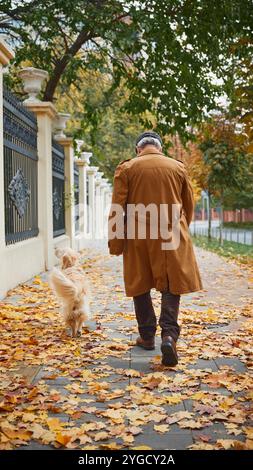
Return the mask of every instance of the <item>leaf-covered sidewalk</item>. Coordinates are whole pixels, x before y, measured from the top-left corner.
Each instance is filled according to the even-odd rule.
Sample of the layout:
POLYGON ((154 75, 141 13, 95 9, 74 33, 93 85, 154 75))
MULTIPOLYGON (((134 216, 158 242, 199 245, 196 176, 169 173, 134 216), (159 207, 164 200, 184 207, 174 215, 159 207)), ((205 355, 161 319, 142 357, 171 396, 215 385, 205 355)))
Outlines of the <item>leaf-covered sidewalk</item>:
MULTIPOLYGON (((58 311, 58 305, 47 284, 47 274, 39 275, 31 281, 13 290, 0 305, 1 336, 0 391, 1 434, 0 449, 53 449, 57 448, 80 449, 247 449, 253 448, 253 429, 250 424, 250 403, 252 399, 252 379, 250 375, 252 360, 250 346, 252 339, 252 289, 250 275, 235 264, 228 263, 214 254, 197 249, 198 259, 207 291, 182 297, 180 320, 182 324, 181 338, 178 343, 180 363, 174 370, 161 366, 159 331, 156 350, 146 352, 135 347, 134 343, 137 333, 132 301, 124 296, 120 258, 109 257, 104 247, 91 248, 83 251, 83 265, 92 285, 92 303, 93 319, 81 338, 73 340, 67 336, 58 311)), ((155 304, 159 312, 159 296, 154 292, 155 304)))

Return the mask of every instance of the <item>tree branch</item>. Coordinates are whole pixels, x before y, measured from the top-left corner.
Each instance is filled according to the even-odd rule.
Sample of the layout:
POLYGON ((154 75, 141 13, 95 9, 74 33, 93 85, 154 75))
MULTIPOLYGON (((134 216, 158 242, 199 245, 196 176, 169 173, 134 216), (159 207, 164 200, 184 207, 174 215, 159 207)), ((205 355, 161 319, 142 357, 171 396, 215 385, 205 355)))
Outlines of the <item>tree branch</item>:
POLYGON ((65 70, 68 64, 80 49, 84 43, 91 39, 94 32, 92 31, 89 32, 85 31, 81 31, 72 46, 68 48, 66 52, 61 59, 57 61, 54 71, 46 86, 43 98, 44 101, 52 101, 57 86, 63 73, 65 70))

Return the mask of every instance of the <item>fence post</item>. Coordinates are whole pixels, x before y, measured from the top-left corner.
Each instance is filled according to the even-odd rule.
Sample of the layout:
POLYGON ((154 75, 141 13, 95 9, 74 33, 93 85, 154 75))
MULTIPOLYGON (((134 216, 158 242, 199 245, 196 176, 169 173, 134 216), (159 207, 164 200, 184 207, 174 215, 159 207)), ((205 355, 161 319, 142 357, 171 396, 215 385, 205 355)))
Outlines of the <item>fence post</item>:
POLYGON ((14 53, 4 41, 0 37, 0 249, 3 249, 5 246, 5 231, 4 198, 4 153, 3 130, 3 70, 4 66, 8 65, 11 59, 14 58, 14 53))
POLYGON ((107 183, 107 179, 102 179, 101 190, 101 233, 103 237, 104 238, 106 231, 106 221, 107 223, 106 216, 106 199, 107 183))
POLYGON ((87 170, 89 159, 92 155, 92 153, 82 152, 81 154, 81 158, 75 158, 75 162, 78 167, 79 173, 79 225, 80 235, 81 239, 85 239, 88 235, 87 218, 88 217, 87 212, 87 193, 88 189, 87 180, 87 170))
POLYGON ((94 167, 87 167, 88 181, 89 204, 90 225, 89 230, 93 238, 95 235, 96 218, 95 209, 95 176, 98 170, 98 167, 92 166, 94 167))
POLYGON ((95 231, 95 235, 97 239, 101 239, 102 231, 102 215, 103 211, 102 202, 102 180, 103 172, 98 171, 96 176, 95 185, 95 202, 96 220, 95 231))
POLYGON ((75 249, 75 214, 74 191, 74 157, 73 138, 64 136, 66 137, 57 137, 57 142, 64 147, 65 161, 65 201, 65 226, 66 234, 69 238, 70 242, 70 247, 75 249))
POLYGON ((44 248, 45 265, 45 269, 51 269, 54 264, 53 235, 53 223, 52 200, 52 123, 56 115, 56 110, 52 102, 41 102, 37 100, 33 102, 29 101, 24 103, 30 110, 36 114, 38 127, 38 211, 38 223, 40 235, 42 236, 44 248))
MULTIPOLYGON (((109 184, 107 179, 107 182, 105 192, 105 220, 106 228, 108 223, 108 218, 111 205, 112 199, 112 191, 110 183, 109 184)), ((107 238, 108 233, 107 229, 105 235, 107 238)))

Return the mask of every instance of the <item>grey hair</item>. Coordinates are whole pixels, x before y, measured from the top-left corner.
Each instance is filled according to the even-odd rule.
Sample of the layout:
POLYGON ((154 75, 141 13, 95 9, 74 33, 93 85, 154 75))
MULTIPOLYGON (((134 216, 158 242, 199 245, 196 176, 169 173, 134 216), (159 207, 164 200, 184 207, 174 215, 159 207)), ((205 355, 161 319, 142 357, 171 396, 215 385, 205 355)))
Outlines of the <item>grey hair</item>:
POLYGON ((159 140, 153 137, 144 137, 138 142, 137 147, 139 148, 143 148, 147 145, 152 145, 156 147, 160 150, 162 148, 161 144, 159 140))

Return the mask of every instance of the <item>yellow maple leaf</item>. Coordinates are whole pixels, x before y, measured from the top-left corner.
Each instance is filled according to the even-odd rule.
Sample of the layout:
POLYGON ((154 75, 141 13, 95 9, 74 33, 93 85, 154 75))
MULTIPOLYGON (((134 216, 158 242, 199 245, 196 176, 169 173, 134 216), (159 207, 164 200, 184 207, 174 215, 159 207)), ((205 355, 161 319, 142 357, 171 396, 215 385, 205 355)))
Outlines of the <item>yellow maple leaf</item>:
POLYGON ((95 435, 94 440, 97 441, 104 440, 108 439, 108 433, 103 431, 102 431, 100 432, 99 432, 95 435))
POLYGON ((57 442, 63 445, 64 446, 65 446, 70 442, 71 438, 71 436, 66 434, 58 433, 56 435, 56 442, 57 442))
POLYGON ((128 377, 140 377, 140 372, 137 371, 133 369, 129 369, 127 370, 126 370, 124 375, 126 375, 128 377))
POLYGON ((32 435, 32 433, 31 431, 23 430, 15 430, 11 428, 5 427, 3 425, 2 430, 2 432, 11 440, 19 439, 23 441, 29 441, 32 435))
POLYGON ((200 422, 192 420, 188 420, 186 419, 179 422, 179 426, 183 428, 198 429, 202 428, 204 426, 200 422))
POLYGON ((227 450, 234 446, 234 442, 238 442, 230 439, 218 439, 216 442, 218 446, 223 448, 223 449, 227 450))
POLYGON ((22 421, 25 422, 32 422, 36 419, 36 415, 35 415, 31 413, 24 413, 22 417, 22 421))
POLYGON ((165 433, 169 431, 169 426, 167 425, 154 425, 154 430, 160 433, 165 433))
POLYGON ((121 437, 121 438, 125 444, 132 444, 134 441, 134 436, 130 434, 123 433, 120 437, 121 437))
POLYGON ((88 443, 91 443, 92 441, 90 437, 85 434, 82 435, 78 437, 78 438, 80 442, 80 445, 84 445, 88 443))
POLYGON ((33 423, 33 424, 30 429, 33 433, 33 438, 35 439, 39 439, 43 436, 46 431, 41 425, 37 423, 33 423))
POLYGON ((59 418, 48 418, 47 420, 47 424, 50 430, 50 431, 54 431, 61 430, 63 426, 67 426, 65 425, 67 424, 59 420, 59 418))
POLYGON ((166 397, 166 400, 168 404, 177 404, 181 402, 182 402, 182 398, 181 395, 174 395, 166 397))
POLYGON ((242 427, 243 431, 246 435, 248 439, 253 439, 253 427, 243 427, 243 429, 242 427))
POLYGON ((206 397, 205 393, 204 393, 200 391, 198 392, 197 392, 190 396, 189 398, 195 400, 201 400, 206 397))

